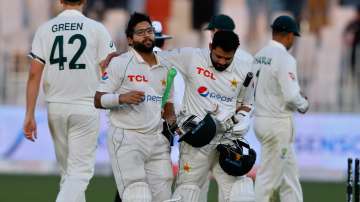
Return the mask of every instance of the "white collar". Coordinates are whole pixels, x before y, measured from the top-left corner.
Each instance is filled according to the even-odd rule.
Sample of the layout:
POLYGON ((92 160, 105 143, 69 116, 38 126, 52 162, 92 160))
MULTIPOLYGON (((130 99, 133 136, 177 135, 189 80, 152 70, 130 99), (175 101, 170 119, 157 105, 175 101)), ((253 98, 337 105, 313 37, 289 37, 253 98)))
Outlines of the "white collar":
MULTIPOLYGON (((142 57, 134 48, 130 47, 129 48, 130 52, 132 52, 137 60, 138 60, 138 62, 143 64, 147 64, 142 57)), ((159 67, 161 65, 159 61, 160 61, 156 53, 154 52, 155 57, 156 61, 156 65, 154 65, 150 67, 151 69, 154 68, 159 67)))
POLYGON ((63 11, 58 15, 61 16, 76 16, 80 15, 83 16, 83 14, 79 11, 75 9, 67 9, 63 11))
POLYGON ((269 43, 269 45, 277 47, 284 50, 285 51, 287 51, 286 47, 282 44, 274 40, 271 40, 269 43))

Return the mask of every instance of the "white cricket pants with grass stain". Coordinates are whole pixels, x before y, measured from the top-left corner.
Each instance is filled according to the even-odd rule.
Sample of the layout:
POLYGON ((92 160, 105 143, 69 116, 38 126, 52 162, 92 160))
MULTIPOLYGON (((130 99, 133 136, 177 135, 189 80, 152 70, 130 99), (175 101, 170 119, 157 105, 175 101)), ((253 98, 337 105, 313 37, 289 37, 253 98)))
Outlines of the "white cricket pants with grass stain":
POLYGON ((55 148, 56 157, 60 167, 61 178, 60 185, 60 189, 55 202, 85 202, 85 191, 88 185, 89 181, 92 177, 94 172, 95 157, 99 130, 99 111, 90 105, 77 105, 58 103, 48 103, 48 122, 55 148))
POLYGON ((112 126, 109 128, 108 139, 108 148, 112 164, 113 171, 118 190, 121 198, 122 198, 125 189, 130 185, 137 182, 144 182, 149 185, 152 195, 152 202, 162 202, 171 198, 171 188, 173 179, 173 175, 170 156, 170 146, 169 142, 163 134, 144 134, 131 130, 126 130, 112 126))
POLYGON ((256 136, 261 145, 261 154, 260 167, 257 172, 255 184, 255 190, 256 202, 272 202, 275 194, 279 194, 281 202, 303 202, 303 198, 301 186, 299 180, 299 176, 293 145, 295 132, 292 117, 280 118, 263 117, 255 116, 254 123, 254 128, 256 136))

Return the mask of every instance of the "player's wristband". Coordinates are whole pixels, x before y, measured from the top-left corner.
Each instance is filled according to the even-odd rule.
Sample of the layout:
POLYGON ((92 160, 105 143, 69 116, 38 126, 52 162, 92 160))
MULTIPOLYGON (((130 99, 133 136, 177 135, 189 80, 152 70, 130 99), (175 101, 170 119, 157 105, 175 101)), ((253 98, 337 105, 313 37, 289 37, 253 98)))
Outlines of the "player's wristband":
POLYGON ((111 108, 116 107, 120 105, 119 102, 119 94, 114 94, 108 93, 110 94, 105 94, 101 96, 100 103, 101 101, 101 106, 104 108, 111 108))

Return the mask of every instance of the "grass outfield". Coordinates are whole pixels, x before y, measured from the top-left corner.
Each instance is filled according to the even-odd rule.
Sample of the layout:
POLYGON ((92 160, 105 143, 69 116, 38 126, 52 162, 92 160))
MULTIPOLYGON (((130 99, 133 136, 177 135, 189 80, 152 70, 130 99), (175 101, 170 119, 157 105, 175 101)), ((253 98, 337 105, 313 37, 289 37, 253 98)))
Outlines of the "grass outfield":
MULTIPOLYGON (((55 176, 45 176, 11 175, 0 175, 0 202, 22 202, 26 201, 35 202, 49 202, 54 201, 57 193, 59 177, 55 176)), ((338 202, 345 201, 345 185, 342 183, 329 183, 307 182, 303 182, 304 202, 338 202)), ((95 177, 91 182, 87 191, 87 202, 112 202, 114 197, 115 189, 114 180, 110 177, 95 177)), ((208 202, 217 202, 216 196, 217 194, 216 187, 216 183, 211 183, 209 198, 208 202)))

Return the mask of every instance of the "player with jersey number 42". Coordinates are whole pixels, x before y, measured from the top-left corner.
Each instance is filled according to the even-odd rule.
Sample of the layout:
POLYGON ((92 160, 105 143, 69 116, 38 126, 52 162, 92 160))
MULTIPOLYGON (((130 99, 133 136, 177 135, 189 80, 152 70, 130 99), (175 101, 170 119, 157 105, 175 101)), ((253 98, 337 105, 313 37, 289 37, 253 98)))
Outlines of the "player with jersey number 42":
POLYGON ((48 121, 50 130, 55 148, 56 157, 59 164, 61 177, 60 190, 56 198, 56 202, 85 202, 85 191, 94 172, 95 156, 99 126, 99 113, 93 104, 93 98, 99 81, 100 69, 99 64, 112 52, 116 51, 114 45, 108 32, 103 25, 84 16, 81 12, 85 0, 60 0, 64 10, 56 17, 46 22, 38 28, 34 37, 30 54, 31 64, 26 92, 26 112, 23 129, 27 139, 34 142, 37 138, 37 129, 35 117, 35 109, 41 78, 44 72, 43 85, 48 111, 48 121))

